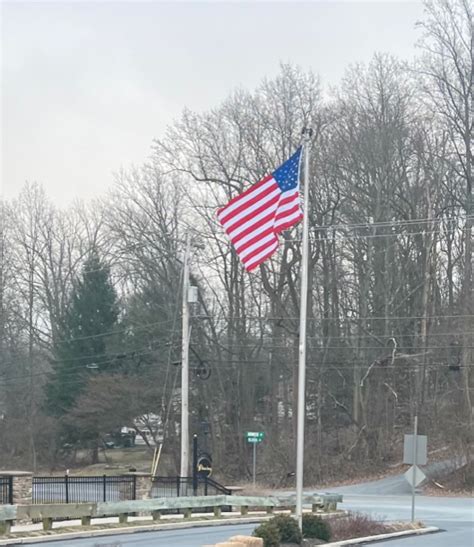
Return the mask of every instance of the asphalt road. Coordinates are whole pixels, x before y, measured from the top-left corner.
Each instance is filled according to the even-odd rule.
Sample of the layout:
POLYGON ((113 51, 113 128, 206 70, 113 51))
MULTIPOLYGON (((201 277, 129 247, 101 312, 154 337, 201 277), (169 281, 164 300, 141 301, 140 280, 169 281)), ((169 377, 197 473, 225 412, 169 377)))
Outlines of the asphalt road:
MULTIPOLYGON (((441 528, 443 532, 417 537, 411 537, 377 544, 392 547, 474 547, 474 503, 472 498, 440 497, 417 496, 416 518, 426 523, 441 528)), ((230 525, 228 526, 196 528, 171 531, 149 532, 105 537, 41 543, 55 547, 117 547, 128 546, 151 547, 198 547, 223 541, 233 535, 251 533, 254 525, 230 525)), ((367 483, 335 488, 330 491, 344 493, 344 502, 340 507, 350 510, 364 512, 385 520, 409 520, 411 515, 411 502, 410 489, 401 475, 367 483)))

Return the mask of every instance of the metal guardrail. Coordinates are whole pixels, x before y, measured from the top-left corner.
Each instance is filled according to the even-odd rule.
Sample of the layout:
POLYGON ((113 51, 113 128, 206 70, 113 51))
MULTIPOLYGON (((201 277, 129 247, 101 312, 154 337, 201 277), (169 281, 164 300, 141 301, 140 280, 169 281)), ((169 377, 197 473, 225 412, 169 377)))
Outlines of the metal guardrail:
MULTIPOLYGON (((81 519, 82 525, 91 525, 91 518, 114 516, 118 516, 121 523, 127 522, 128 516, 137 513, 150 513, 155 521, 160 519, 162 512, 179 509, 183 513, 185 518, 191 518, 193 509, 211 507, 216 517, 221 516, 222 507, 228 506, 239 507, 242 515, 246 515, 251 507, 271 513, 276 508, 295 508, 296 500, 294 496, 275 496, 255 497, 219 495, 217 496, 197 496, 125 501, 76 504, 52 504, 10 505, 0 506, 0 533, 9 533, 13 522, 17 520, 42 520, 44 530, 50 530, 54 519, 81 519)), ((314 512, 321 509, 329 511, 337 509, 337 503, 342 501, 342 496, 337 494, 322 494, 303 497, 303 504, 311 505, 314 512)))
POLYGON ((13 476, 0 476, 0 505, 5 504, 13 504, 13 476))
POLYGON ((33 477, 32 482, 32 500, 33 504, 51 503, 65 503, 104 502, 110 501, 131 500, 136 499, 136 476, 72 476, 66 475, 64 476, 45 476, 33 477))

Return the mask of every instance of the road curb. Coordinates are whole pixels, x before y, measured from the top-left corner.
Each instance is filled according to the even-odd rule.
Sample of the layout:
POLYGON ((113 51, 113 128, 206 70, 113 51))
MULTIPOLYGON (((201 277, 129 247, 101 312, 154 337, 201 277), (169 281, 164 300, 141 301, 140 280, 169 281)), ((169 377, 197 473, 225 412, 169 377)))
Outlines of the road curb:
POLYGON ((346 547, 363 543, 369 543, 409 536, 417 535, 421 535, 439 532, 439 528, 431 526, 432 527, 401 531, 358 538, 328 543, 324 544, 324 547, 346 547))
MULTIPOLYGON (((46 542, 50 542, 98 537, 104 537, 114 535, 128 535, 136 533, 149 532, 155 532, 176 529, 186 529, 200 527, 213 527, 240 524, 253 524, 268 520, 272 516, 260 515, 262 516, 216 520, 175 523, 166 523, 143 525, 121 528, 115 528, 70 532, 42 536, 4 539, 0 540, 0 546, 7 546, 37 544, 46 542)), ((438 532, 440 528, 434 527, 428 527, 420 529, 402 531, 335 542, 328 543, 323 547, 346 547, 363 543, 367 543, 407 536, 428 534, 438 532)))

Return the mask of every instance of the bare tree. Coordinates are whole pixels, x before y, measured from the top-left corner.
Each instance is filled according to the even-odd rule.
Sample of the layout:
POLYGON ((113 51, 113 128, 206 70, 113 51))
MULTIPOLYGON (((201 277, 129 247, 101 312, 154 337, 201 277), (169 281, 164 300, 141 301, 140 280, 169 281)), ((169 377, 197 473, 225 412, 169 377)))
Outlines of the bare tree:
POLYGON ((474 111, 473 104, 474 86, 474 28, 472 3, 467 0, 437 0, 425 2, 426 19, 420 23, 424 35, 421 45, 425 53, 419 70, 425 81, 425 91, 436 111, 446 126, 452 147, 452 156, 447 158, 465 187, 464 196, 461 198, 465 213, 463 285, 460 298, 462 312, 466 317, 466 332, 463 338, 463 358, 464 392, 469 428, 472 423, 473 407, 471 394, 472 384, 469 373, 473 358, 473 276, 472 272, 473 208, 472 185, 473 171, 473 145, 474 111))

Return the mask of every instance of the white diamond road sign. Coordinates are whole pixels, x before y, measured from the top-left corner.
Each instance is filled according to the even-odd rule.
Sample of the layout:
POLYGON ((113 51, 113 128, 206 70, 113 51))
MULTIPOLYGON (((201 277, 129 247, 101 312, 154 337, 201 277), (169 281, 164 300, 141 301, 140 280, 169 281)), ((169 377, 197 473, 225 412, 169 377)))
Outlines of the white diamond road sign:
MULTIPOLYGON (((415 487, 419 485, 426 479, 426 475, 423 472, 419 467, 415 466, 415 478, 414 485, 415 487)), ((413 465, 404 475, 405 479, 407 480, 409 484, 413 486, 413 465)))

